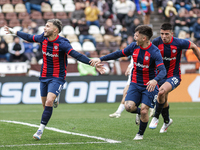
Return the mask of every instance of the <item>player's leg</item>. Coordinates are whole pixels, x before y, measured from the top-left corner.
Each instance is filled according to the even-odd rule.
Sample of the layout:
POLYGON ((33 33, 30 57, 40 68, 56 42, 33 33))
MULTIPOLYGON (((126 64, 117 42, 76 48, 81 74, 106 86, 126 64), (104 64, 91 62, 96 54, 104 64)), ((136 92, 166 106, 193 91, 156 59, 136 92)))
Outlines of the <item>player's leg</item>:
POLYGON ((120 104, 116 112, 112 114, 109 115, 109 117, 114 118, 119 118, 120 117, 122 112, 123 112, 125 108, 124 103, 125 103, 125 99, 129 86, 130 85, 126 85, 123 91, 123 96, 120 104))
MULTIPOLYGON (((64 83, 60 83, 56 81, 52 81, 46 84, 48 84, 48 92, 45 104, 45 106, 42 116, 40 126, 36 133, 33 135, 33 139, 34 138, 38 140, 41 139, 42 133, 43 135, 43 129, 44 131, 45 127, 49 121, 51 117, 53 110, 53 103, 55 99, 61 91, 62 87, 64 83)), ((43 93, 41 89, 42 97, 44 97, 44 92, 43 93)), ((44 102, 44 98, 42 99, 44 102)))
POLYGON ((141 112, 140 110, 141 116, 140 121, 139 132, 138 132, 133 140, 142 140, 143 139, 143 135, 146 129, 149 119, 148 113, 149 109, 149 106, 146 105, 142 103, 141 106, 141 112))
POLYGON ((37 139, 37 140, 41 139, 41 137, 45 128, 45 127, 50 119, 52 114, 53 108, 52 109, 54 98, 55 100, 56 96, 54 93, 49 92, 47 96, 47 97, 44 110, 42 115, 41 122, 40 126, 38 130, 33 136, 33 138, 37 139))
POLYGON ((60 93, 55 99, 53 103, 53 107, 56 108, 58 107, 60 97, 60 93))
POLYGON ((141 102, 141 112, 140 110, 141 115, 140 122, 139 131, 136 135, 134 139, 135 140, 139 140, 143 139, 143 135, 146 129, 149 119, 148 113, 149 109, 149 108, 153 108, 155 106, 155 102, 157 98, 158 91, 158 87, 156 86, 154 90, 155 91, 150 92, 149 93, 146 89, 142 91, 141 102))
POLYGON ((173 123, 173 121, 169 116, 169 105, 167 101, 168 99, 168 93, 173 90, 180 85, 181 79, 178 77, 174 77, 176 76, 172 77, 168 79, 167 78, 167 82, 171 84, 172 89, 167 93, 166 92, 165 99, 165 104, 162 110, 162 114, 164 121, 164 123, 161 129, 160 128, 160 133, 168 132, 167 131, 168 127, 173 123))
POLYGON ((166 96, 166 99, 165 104, 162 110, 162 116, 164 121, 163 125, 160 130, 160 133, 164 133, 167 132, 168 127, 173 123, 173 121, 169 116, 169 105, 167 101, 168 97, 168 93, 166 96))
POLYGON ((158 97, 158 98, 156 102, 156 108, 154 116, 151 121, 151 124, 150 122, 149 128, 154 129, 156 128, 159 121, 159 116, 162 111, 163 107, 165 103, 167 94, 172 90, 172 87, 170 83, 169 82, 165 82, 160 88, 159 90, 158 97))

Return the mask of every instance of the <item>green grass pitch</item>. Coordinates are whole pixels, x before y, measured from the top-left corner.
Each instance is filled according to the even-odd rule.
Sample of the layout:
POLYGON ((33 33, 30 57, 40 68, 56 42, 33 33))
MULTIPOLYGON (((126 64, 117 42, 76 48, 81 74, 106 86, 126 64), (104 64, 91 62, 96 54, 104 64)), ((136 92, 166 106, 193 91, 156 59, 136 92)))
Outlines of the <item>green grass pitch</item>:
POLYGON ((174 122, 168 129, 167 133, 160 134, 159 131, 163 123, 162 117, 160 117, 158 126, 156 129, 152 130, 147 127, 144 135, 144 139, 140 141, 132 141, 138 130, 138 126, 135 125, 135 114, 131 114, 125 111, 122 114, 121 118, 110 118, 107 116, 118 108, 119 103, 106 103, 84 104, 60 104, 57 108, 53 110, 53 114, 51 119, 47 126, 52 128, 45 129, 42 137, 40 141, 35 140, 32 136, 36 132, 37 127, 40 123, 41 115, 43 111, 42 105, 0 105, 0 149, 13 150, 37 150, 41 149, 56 150, 108 150, 156 150, 181 149, 179 150, 188 149, 196 150, 200 148, 200 103, 191 103, 170 103, 170 116, 174 122), (16 121, 24 123, 30 123, 26 125, 4 122, 1 120, 12 121, 16 121), (119 141, 114 143, 108 141, 110 140, 119 141), (60 133, 51 129, 59 129, 60 133))

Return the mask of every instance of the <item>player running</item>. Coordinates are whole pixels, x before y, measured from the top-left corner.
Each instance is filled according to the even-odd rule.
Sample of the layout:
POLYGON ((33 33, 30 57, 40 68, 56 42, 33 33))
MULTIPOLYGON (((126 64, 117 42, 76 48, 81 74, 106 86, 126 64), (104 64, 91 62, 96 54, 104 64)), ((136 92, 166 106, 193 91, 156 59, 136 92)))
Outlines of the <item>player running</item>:
MULTIPOLYGON (((45 127, 49 121, 51 117, 53 109, 53 103, 56 97, 58 96, 62 89, 63 85, 65 82, 67 62, 67 54, 75 58, 80 61, 89 65, 90 63, 89 64, 90 59, 74 50, 71 46, 69 41, 65 38, 62 37, 58 35, 61 32, 62 28, 62 23, 60 20, 56 19, 50 19, 52 20, 48 20, 45 26, 44 31, 45 32, 40 35, 31 35, 23 32, 17 31, 17 32, 12 29, 5 26, 4 28, 7 33, 15 34, 16 35, 27 41, 32 42, 37 42, 41 43, 43 56, 43 63, 41 68, 40 81, 40 91, 41 95, 42 103, 44 110, 42 115, 41 122, 40 126, 36 133, 32 137, 38 140, 41 139, 42 134, 45 127)), ((96 66, 96 68, 100 73, 104 73, 104 69, 101 64, 100 66, 96 66)))
POLYGON ((179 39, 175 37, 173 37, 172 25, 168 23, 165 23, 161 25, 160 35, 161 36, 156 38, 151 42, 158 47, 163 58, 163 60, 165 67, 167 71, 167 74, 164 79, 159 82, 158 81, 159 89, 158 98, 156 104, 156 108, 154 116, 151 121, 149 128, 154 129, 156 128, 159 121, 159 116, 161 112, 164 120, 164 123, 160 130, 160 134, 161 133, 167 132, 168 127, 173 123, 173 121, 169 116, 169 105, 167 101, 169 92, 173 90, 180 84, 181 80, 180 64, 182 49, 192 49, 194 53, 200 61, 200 55, 199 51, 197 47, 194 43, 184 39, 179 39))
POLYGON ((154 107, 154 101, 156 101, 158 90, 157 84, 166 74, 166 70, 163 63, 162 57, 159 51, 159 49, 150 42, 150 38, 152 37, 153 33, 152 29, 147 26, 142 25, 137 27, 135 31, 134 38, 137 42, 132 42, 129 46, 122 50, 118 51, 112 53, 99 58, 93 59, 91 61, 91 65, 97 64, 101 62, 101 61, 105 61, 115 59, 122 57, 131 55, 133 58, 134 66, 132 71, 131 82, 125 100, 125 108, 127 112, 133 113, 137 113, 141 114, 139 130, 134 139, 135 140, 143 140, 143 135, 146 129, 148 122, 149 118, 148 113, 149 107, 154 107), (156 77, 156 67, 159 71, 156 77), (137 107, 141 104, 141 110, 137 107))

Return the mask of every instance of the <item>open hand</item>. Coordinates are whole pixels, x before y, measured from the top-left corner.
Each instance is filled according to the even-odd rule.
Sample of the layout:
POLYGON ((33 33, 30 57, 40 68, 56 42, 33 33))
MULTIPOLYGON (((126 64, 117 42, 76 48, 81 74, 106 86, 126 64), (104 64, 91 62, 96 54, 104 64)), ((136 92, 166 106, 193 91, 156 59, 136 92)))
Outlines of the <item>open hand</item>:
POLYGON ((94 67, 96 67, 96 69, 100 74, 104 74, 106 69, 102 66, 105 66, 102 64, 98 64, 94 67))
POLYGON ((16 31, 15 31, 11 28, 7 27, 9 26, 4 26, 4 31, 6 31, 6 34, 15 34, 16 36, 16 31))
POLYGON ((98 58, 95 58, 91 59, 89 63, 90 63, 90 65, 95 67, 95 66, 101 62, 102 61, 98 58))

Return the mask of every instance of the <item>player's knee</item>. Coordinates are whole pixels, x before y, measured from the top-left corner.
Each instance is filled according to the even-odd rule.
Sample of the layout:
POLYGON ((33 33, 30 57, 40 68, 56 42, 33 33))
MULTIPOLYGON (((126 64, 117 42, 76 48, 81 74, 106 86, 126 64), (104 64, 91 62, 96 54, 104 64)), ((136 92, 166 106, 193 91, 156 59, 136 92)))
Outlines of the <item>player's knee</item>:
POLYGON ((144 108, 143 109, 142 107, 140 112, 142 116, 144 116, 148 114, 148 109, 144 108))
POLYGON ((164 97, 165 96, 167 92, 163 89, 160 89, 158 95, 160 97, 164 97))
POLYGON ((53 105, 53 101, 49 100, 47 100, 45 104, 45 106, 47 106, 52 107, 53 105))
POLYGON ((125 104, 125 108, 127 112, 132 112, 133 106, 132 106, 129 104, 125 104))

